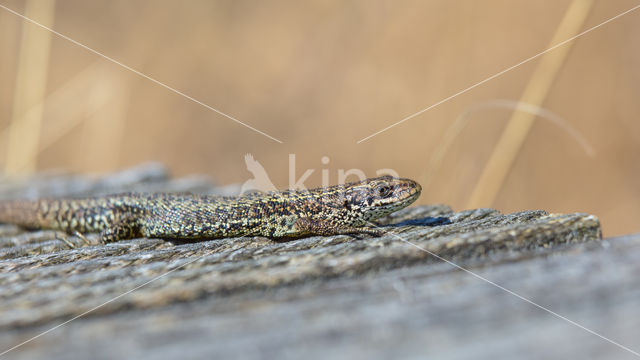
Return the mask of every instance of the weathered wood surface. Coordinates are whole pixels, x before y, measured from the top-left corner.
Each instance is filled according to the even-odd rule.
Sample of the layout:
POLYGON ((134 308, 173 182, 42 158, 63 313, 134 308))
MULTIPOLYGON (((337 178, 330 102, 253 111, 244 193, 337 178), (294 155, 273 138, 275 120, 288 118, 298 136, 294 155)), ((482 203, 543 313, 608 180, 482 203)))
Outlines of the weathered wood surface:
MULTIPOLYGON (((640 351, 640 236, 601 241, 600 225, 596 217, 584 214, 557 215, 535 210, 505 215, 489 208, 455 212, 445 206, 418 206, 399 212, 381 222, 390 234, 379 238, 354 239, 348 236, 314 237, 287 242, 274 242, 264 238, 241 238, 177 244, 155 239, 139 239, 104 245, 87 245, 74 236, 66 239, 77 247, 71 250, 54 231, 27 232, 10 225, 0 225, 0 353, 74 317, 80 317, 4 355, 8 358, 30 359, 103 358, 149 358, 157 359, 231 357, 264 358, 444 358, 448 359, 507 358, 634 358, 632 354, 478 277, 484 278, 635 351, 640 351), (436 255, 469 270, 473 275, 439 259, 436 255)), ((217 188, 201 178, 171 180, 160 166, 147 166, 102 179, 53 175, 0 185, 0 197, 81 195, 134 190, 157 191, 232 192, 233 188, 217 188)))

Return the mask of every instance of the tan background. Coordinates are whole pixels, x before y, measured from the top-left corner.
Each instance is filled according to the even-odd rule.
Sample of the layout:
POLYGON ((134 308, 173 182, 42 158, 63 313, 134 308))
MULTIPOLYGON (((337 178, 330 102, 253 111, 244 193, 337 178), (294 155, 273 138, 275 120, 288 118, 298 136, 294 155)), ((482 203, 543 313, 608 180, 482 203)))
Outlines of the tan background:
POLYGON ((448 203, 458 211, 469 206, 495 207, 506 212, 537 208, 558 212, 587 212, 599 215, 607 236, 640 231, 640 9, 627 14, 546 55, 518 67, 362 143, 355 142, 552 46, 554 36, 572 36, 560 26, 580 16, 568 12, 573 5, 587 10, 584 20, 576 20, 581 32, 638 5, 636 1, 535 1, 531 0, 347 1, 63 1, 35 0, 29 2, 0 0, 0 4, 49 25, 59 32, 284 142, 274 141, 91 52, 0 9, 0 141, 0 158, 9 174, 59 168, 85 173, 104 173, 154 159, 168 165, 174 174, 207 173, 220 183, 242 182, 250 177, 242 157, 249 152, 264 166, 277 187, 288 187, 288 154, 295 153, 298 178, 306 168, 316 169, 306 185, 321 184, 321 169, 327 169, 334 184, 338 169, 359 168, 372 177, 377 169, 391 168, 426 185, 421 203, 448 203), (496 145, 515 110, 489 106, 499 100, 520 101, 526 88, 547 75, 550 80, 538 109, 558 115, 560 123, 538 117, 519 145, 507 151, 496 145), (514 158, 495 171, 487 166, 491 154, 514 158), (448 145, 443 140, 462 115, 467 122, 448 145), (557 73, 537 68, 546 56, 559 67, 557 73), (495 196, 479 182, 482 175, 498 186, 495 196), (15 129, 26 111, 34 111, 22 132, 15 129), (323 156, 331 158, 328 166, 320 163, 323 156), (576 137, 594 151, 589 153, 576 137))

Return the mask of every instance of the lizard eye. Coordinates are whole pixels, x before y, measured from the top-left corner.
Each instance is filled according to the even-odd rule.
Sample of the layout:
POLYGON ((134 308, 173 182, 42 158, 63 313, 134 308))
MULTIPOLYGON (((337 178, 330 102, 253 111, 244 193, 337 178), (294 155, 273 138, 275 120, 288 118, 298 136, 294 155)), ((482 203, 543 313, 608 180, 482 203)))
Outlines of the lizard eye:
POLYGON ((349 200, 345 200, 344 202, 344 206, 347 210, 351 210, 352 206, 351 208, 351 202, 350 204, 349 200))
POLYGON ((381 197, 386 197, 390 195, 392 191, 392 188, 389 186, 381 186, 377 188, 378 195, 381 197))

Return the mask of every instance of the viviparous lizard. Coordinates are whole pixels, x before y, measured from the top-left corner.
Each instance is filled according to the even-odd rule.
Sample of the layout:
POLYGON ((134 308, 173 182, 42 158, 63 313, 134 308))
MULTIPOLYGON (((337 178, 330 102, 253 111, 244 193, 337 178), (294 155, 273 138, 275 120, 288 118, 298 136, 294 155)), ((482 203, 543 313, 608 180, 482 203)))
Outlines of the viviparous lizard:
POLYGON ((413 180, 384 176, 346 184, 307 190, 292 190, 264 193, 255 193, 238 197, 225 197, 190 194, 154 193, 131 193, 85 198, 14 200, 0 202, 0 223, 12 223, 30 229, 50 229, 79 234, 98 232, 103 242, 109 242, 140 237, 174 239, 210 239, 241 236, 263 236, 271 238, 293 238, 314 235, 358 234, 382 235, 381 231, 369 226, 371 221, 410 205, 420 196, 421 186, 413 180))

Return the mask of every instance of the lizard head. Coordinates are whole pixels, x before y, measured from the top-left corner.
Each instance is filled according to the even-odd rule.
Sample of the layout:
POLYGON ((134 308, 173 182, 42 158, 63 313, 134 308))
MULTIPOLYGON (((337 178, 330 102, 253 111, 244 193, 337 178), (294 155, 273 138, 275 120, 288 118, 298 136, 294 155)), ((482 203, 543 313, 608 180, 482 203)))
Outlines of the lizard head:
POLYGON ((413 180, 388 176, 368 179, 344 185, 344 208, 353 215, 356 222, 373 220, 406 207, 415 201, 419 196, 421 192, 421 186, 413 180))

